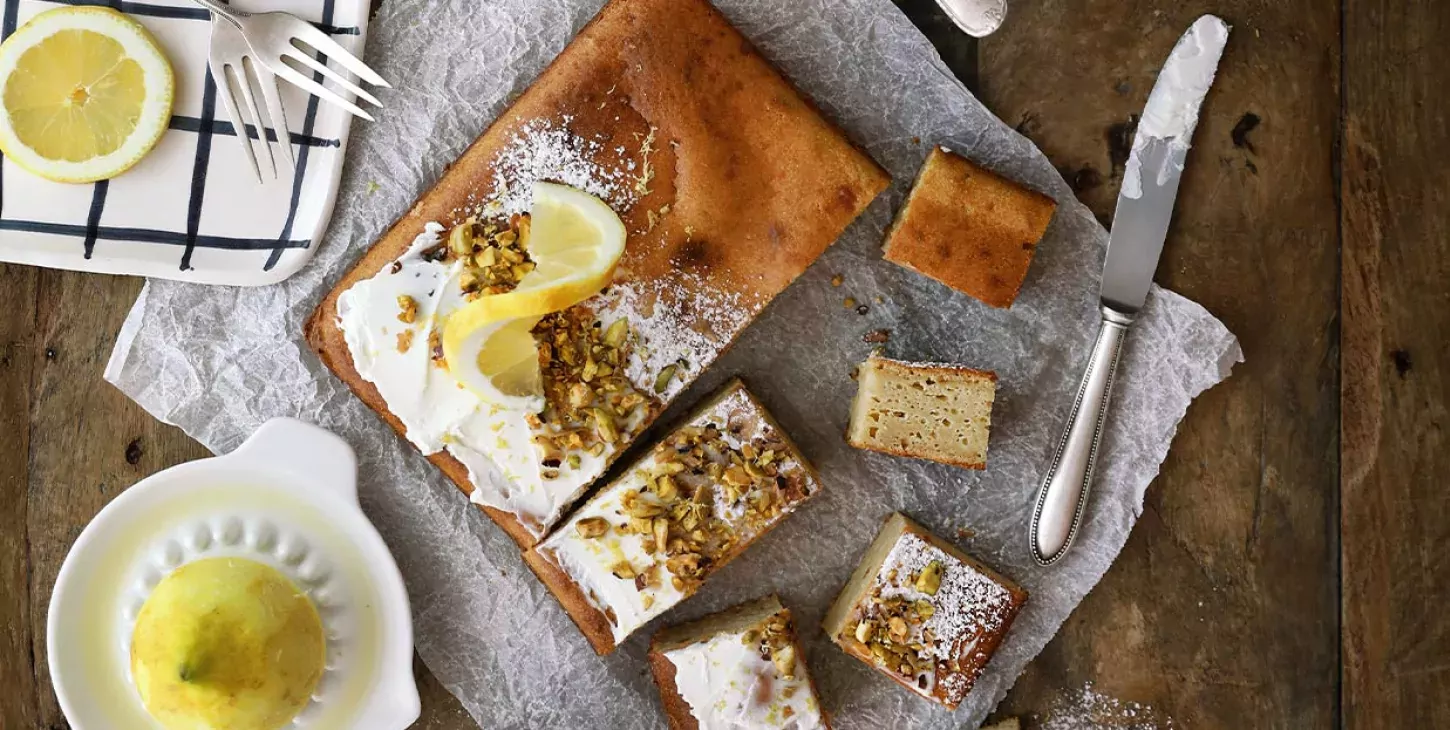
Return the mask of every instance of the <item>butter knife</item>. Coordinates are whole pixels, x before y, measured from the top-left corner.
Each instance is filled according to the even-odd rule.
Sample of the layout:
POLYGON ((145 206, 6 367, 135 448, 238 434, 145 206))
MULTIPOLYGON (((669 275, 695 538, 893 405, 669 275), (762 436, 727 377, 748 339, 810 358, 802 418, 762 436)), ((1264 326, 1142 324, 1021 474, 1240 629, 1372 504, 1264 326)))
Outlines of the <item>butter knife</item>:
POLYGON ((1069 417, 1069 423, 1038 493, 1031 523, 1030 544, 1035 561, 1047 567, 1065 556, 1081 528, 1122 345, 1147 296, 1171 220, 1181 176, 1202 103, 1214 79, 1231 28, 1212 14, 1197 20, 1176 45, 1159 76, 1140 121, 1127 165, 1108 245, 1100 293, 1102 318, 1100 330, 1069 417))

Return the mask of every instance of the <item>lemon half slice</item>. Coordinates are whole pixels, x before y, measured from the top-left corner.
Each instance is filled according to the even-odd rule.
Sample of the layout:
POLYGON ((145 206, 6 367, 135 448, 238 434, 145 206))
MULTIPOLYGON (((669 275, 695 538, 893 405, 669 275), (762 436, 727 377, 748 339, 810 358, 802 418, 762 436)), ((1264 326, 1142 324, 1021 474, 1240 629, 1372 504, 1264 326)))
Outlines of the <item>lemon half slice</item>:
POLYGON ((109 7, 62 7, 35 16, 0 45, 0 151, 30 172, 55 181, 79 183, 112 178, 133 166, 152 149, 168 126, 174 93, 174 74, 162 50, 142 25, 109 7))
POLYGON ((544 406, 537 346, 530 331, 540 318, 586 300, 609 284, 625 246, 627 232, 622 221, 603 200, 576 189, 552 183, 536 183, 531 214, 531 232, 526 249, 536 267, 509 293, 480 297, 451 315, 443 326, 443 349, 451 374, 483 400, 505 408, 536 412, 544 406))

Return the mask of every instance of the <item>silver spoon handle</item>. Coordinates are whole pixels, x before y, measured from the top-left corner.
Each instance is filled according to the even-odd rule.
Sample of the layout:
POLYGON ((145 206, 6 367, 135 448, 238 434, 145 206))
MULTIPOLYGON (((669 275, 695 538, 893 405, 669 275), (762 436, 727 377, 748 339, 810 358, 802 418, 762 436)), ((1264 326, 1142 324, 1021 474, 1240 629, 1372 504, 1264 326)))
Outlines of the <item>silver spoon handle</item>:
POLYGON ((1133 317, 1104 306, 1101 327, 1071 412, 1069 424, 1038 494, 1032 518, 1030 539, 1034 559, 1041 565, 1052 565, 1066 554, 1079 530, 1093 477, 1096 459, 1123 341, 1133 321, 1133 317))
POLYGON ((972 36, 980 38, 990 35, 1002 25, 1007 11, 1007 0, 937 0, 938 4, 954 23, 963 31, 972 36))

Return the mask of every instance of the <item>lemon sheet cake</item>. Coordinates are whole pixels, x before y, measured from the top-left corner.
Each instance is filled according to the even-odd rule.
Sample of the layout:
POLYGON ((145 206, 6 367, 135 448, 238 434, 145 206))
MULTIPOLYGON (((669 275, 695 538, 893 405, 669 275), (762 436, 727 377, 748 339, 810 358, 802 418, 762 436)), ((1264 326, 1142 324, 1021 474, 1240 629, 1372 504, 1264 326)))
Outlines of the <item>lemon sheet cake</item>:
POLYGON ((682 390, 727 348, 744 327, 851 223, 889 182, 886 174, 816 110, 705 0, 612 0, 519 99, 507 109, 323 299, 307 325, 307 340, 326 366, 440 468, 522 546, 534 544, 682 390), (557 182, 605 202, 622 220, 628 239, 611 284, 589 300, 543 318, 535 331, 546 403, 536 412, 495 408, 456 385, 439 353, 439 322, 474 296, 506 291, 528 272, 527 230, 534 183, 557 182))

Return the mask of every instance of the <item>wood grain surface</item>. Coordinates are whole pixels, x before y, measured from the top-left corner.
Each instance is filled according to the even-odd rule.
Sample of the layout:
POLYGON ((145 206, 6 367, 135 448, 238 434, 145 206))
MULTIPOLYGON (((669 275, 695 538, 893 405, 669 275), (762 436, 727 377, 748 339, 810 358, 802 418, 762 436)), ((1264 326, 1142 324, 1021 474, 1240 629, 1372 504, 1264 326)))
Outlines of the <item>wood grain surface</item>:
POLYGON ((1327 728, 1335 723, 1338 670, 1336 514, 1338 231, 1333 155, 1339 112, 1339 15, 1332 3, 1224 0, 1211 4, 1113 0, 1030 4, 1028 14, 982 44, 980 67, 983 101, 1041 145, 1100 218, 1110 223, 1121 179, 1127 140, 1161 66, 1179 35, 1210 6, 1235 27, 1213 92, 1206 104, 1156 281, 1201 302, 1239 336, 1246 357, 1231 378, 1193 403, 1160 476, 1148 493, 1143 516, 1119 561, 1018 684, 1004 710, 1051 715, 1043 700, 1093 681, 1096 692, 1149 705, 1186 727, 1327 728))
POLYGON ((1450 51, 1442 41, 1450 30, 1450 9, 1444 2, 1386 2, 1351 0, 1345 3, 1344 74, 1344 124, 1341 154, 1343 190, 1342 387, 1343 393, 1341 503, 1344 727, 1353 728, 1450 728, 1450 627, 1444 604, 1450 592, 1450 493, 1442 481, 1450 469, 1449 427, 1450 363, 1450 180, 1443 163, 1450 158, 1450 104, 1443 98, 1450 75, 1450 51))
MULTIPOLYGON (((1450 588, 1450 500, 1436 478, 1450 470, 1445 434, 1450 326, 1450 178, 1450 106, 1441 97, 1450 79, 1450 4, 1429 0, 1216 0, 1015 0, 1004 31, 978 44, 956 33, 929 0, 897 0, 987 105, 1038 143, 1102 220, 1109 223, 1136 114, 1175 38, 1200 12, 1215 11, 1236 25, 1217 88, 1208 102, 1157 281, 1201 302, 1240 336, 1247 358, 1230 379, 1195 402, 1146 501, 1144 515, 1116 565, 1017 684, 999 714, 1024 715, 1029 727, 1046 727, 1086 686, 1135 708, 1136 719, 1108 711, 1097 718, 1102 726, 1201 728, 1450 728, 1450 623, 1442 619, 1450 588)), ((151 472, 207 453, 178 430, 160 424, 100 378, 116 333, 141 285, 140 280, 0 266, 0 562, 0 729, 65 728, 45 671, 45 616, 54 575, 79 530, 115 495, 151 472)), ((475 728, 455 699, 418 663, 425 713, 417 727, 439 730, 475 728)))

